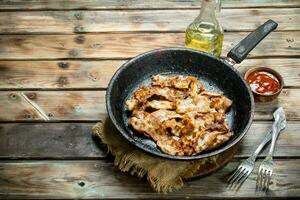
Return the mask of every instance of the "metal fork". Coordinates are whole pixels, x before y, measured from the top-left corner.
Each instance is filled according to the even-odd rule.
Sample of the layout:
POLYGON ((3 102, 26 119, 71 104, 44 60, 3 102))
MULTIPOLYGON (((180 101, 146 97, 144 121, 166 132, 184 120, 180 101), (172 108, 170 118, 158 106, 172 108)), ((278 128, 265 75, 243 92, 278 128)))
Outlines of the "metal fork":
POLYGON ((236 169, 235 172, 231 175, 227 181, 230 187, 234 185, 241 185, 247 178, 250 175, 254 168, 254 164, 257 157, 265 145, 271 140, 272 136, 272 130, 270 130, 262 141, 258 146, 252 155, 247 159, 243 160, 240 164, 236 169))
POLYGON ((276 122, 278 123, 274 123, 272 127, 272 140, 270 149, 268 154, 266 157, 262 162, 259 168, 257 180, 256 184, 258 189, 261 190, 268 190, 270 182, 271 177, 273 172, 274 165, 273 160, 273 155, 275 147, 276 141, 281 130, 283 130, 286 126, 286 119, 284 111, 282 107, 280 107, 273 113, 276 122))
MULTIPOLYGON (((238 186, 242 184, 247 178, 250 175, 254 168, 255 161, 258 155, 266 144, 272 139, 272 137, 273 127, 266 135, 265 137, 251 156, 247 159, 242 161, 238 167, 237 168, 235 172, 231 175, 227 181, 230 187, 231 186, 235 184, 238 186)), ((281 118, 277 117, 279 114, 278 110, 280 109, 279 107, 273 114, 275 120, 273 124, 273 126, 276 124, 278 124, 278 120, 281 118)), ((281 130, 285 127, 280 127, 280 131, 281 130)), ((279 124, 283 124, 281 123, 279 123, 279 124)))

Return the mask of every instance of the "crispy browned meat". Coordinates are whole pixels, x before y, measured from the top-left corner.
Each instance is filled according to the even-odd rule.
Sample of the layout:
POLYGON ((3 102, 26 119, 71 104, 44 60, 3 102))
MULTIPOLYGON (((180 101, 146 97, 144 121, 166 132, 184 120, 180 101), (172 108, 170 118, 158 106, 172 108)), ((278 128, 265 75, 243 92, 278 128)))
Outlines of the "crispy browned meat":
POLYGON ((194 77, 190 76, 172 76, 154 75, 156 76, 152 76, 152 85, 154 86, 158 86, 163 88, 166 87, 173 87, 179 89, 188 89, 191 83, 196 81, 198 80, 194 77))
POLYGON ((175 109, 175 104, 174 102, 161 100, 160 101, 158 100, 151 100, 153 101, 149 101, 144 105, 148 108, 151 107, 149 108, 160 109, 166 109, 164 110, 171 109, 175 109))
POLYGON ((151 115, 161 122, 165 122, 164 121, 176 118, 182 118, 182 116, 174 111, 168 110, 164 110, 160 109, 162 110, 158 110, 151 113, 151 115))
POLYGON ((226 112, 228 108, 232 105, 232 101, 226 97, 221 93, 216 93, 204 91, 200 94, 206 96, 210 98, 210 107, 222 112, 226 112))
POLYGON ((210 92, 205 90, 202 83, 194 77, 190 76, 167 76, 157 75, 152 77, 152 86, 144 86, 135 91, 130 99, 126 101, 127 108, 132 111, 132 116, 128 123, 137 131, 153 139, 161 150, 166 153, 172 155, 192 155, 215 148, 229 140, 233 134, 228 128, 225 119, 225 113, 232 104, 232 101, 226 97, 221 93, 210 92))
POLYGON ((202 113, 209 112, 210 110, 210 100, 208 96, 197 94, 199 95, 193 96, 195 97, 190 97, 186 99, 180 99, 176 100, 176 111, 179 113, 185 113, 194 111, 199 112, 204 112, 202 113))
POLYGON ((187 92, 178 90, 171 88, 166 87, 164 88, 147 86, 143 86, 137 90, 133 95, 132 98, 126 101, 126 105, 129 111, 135 109, 140 106, 144 103, 150 98, 155 95, 158 97, 171 101, 175 101, 177 99, 182 99, 186 97, 187 96, 187 92))
POLYGON ((174 119, 167 120, 163 122, 163 125, 166 130, 170 133, 176 136, 180 136, 181 133, 183 128, 184 128, 184 124, 180 122, 176 121, 176 119, 172 118, 174 119))
POLYGON ((197 94, 202 91, 204 91, 204 87, 198 79, 192 76, 170 76, 156 75, 152 77, 152 85, 154 86, 158 86, 163 88, 166 87, 173 87, 177 89, 189 89, 189 92, 191 96, 195 96, 197 94))
POLYGON ((210 107, 211 107, 217 110, 217 111, 225 113, 230 106, 232 105, 232 101, 226 97, 224 96, 220 96, 222 97, 213 97, 211 98, 211 102, 210 107))
POLYGON ((150 114, 146 112, 142 111, 139 111, 135 112, 134 116, 130 118, 129 122, 133 127, 133 128, 142 133, 146 135, 146 136, 150 136, 152 138, 156 141, 160 140, 167 135, 161 123, 157 118, 150 114))

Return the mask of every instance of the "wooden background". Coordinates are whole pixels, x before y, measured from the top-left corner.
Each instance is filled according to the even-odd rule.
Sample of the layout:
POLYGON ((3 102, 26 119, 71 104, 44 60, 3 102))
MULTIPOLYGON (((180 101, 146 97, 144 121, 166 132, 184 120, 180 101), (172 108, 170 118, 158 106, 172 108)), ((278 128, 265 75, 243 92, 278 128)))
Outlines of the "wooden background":
POLYGON ((246 35, 269 18, 279 23, 277 30, 271 34, 251 52, 248 59, 236 66, 242 73, 250 68, 258 66, 270 67, 280 72, 284 77, 285 87, 278 99, 269 103, 256 103, 255 122, 244 139, 235 159, 224 168, 213 175, 187 183, 182 190, 165 195, 153 193, 146 181, 115 171, 111 162, 105 158, 105 150, 98 140, 92 136, 91 127, 98 121, 107 118, 104 98, 107 85, 111 77, 121 64, 136 55, 155 48, 184 46, 184 30, 199 13, 200 1, 196 0, 121 0, 90 0, 86 1, 74 0, 55 0, 51 1, 39 0, 0 0, 0 198, 54 198, 58 199, 75 198, 117 198, 121 199, 136 198, 162 198, 166 199, 201 198, 231 198, 300 197, 300 132, 300 0, 224 0, 219 18, 225 32, 223 56, 246 35), (238 192, 229 191, 226 187, 225 181, 229 174, 237 165, 239 160, 249 156, 271 125, 272 111, 279 106, 283 106, 287 114, 288 125, 279 138, 275 154, 275 179, 268 193, 255 192, 255 179, 257 175, 257 168, 238 192), (40 111, 46 114, 50 121, 45 121, 45 117, 40 111))

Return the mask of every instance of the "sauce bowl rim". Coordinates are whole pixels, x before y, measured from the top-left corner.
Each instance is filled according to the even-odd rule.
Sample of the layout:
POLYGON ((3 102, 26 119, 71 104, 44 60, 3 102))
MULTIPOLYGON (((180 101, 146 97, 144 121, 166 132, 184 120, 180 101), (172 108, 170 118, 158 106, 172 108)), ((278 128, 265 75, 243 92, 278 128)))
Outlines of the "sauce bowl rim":
POLYGON ((251 73, 260 71, 264 71, 269 73, 276 77, 278 79, 280 86, 279 90, 274 93, 270 94, 262 94, 255 91, 250 87, 252 92, 257 95, 267 97, 273 96, 278 94, 282 91, 284 84, 283 78, 280 74, 280 73, 273 69, 268 67, 256 67, 249 69, 245 72, 244 79, 246 80, 247 84, 249 84, 247 80, 248 77, 251 73))

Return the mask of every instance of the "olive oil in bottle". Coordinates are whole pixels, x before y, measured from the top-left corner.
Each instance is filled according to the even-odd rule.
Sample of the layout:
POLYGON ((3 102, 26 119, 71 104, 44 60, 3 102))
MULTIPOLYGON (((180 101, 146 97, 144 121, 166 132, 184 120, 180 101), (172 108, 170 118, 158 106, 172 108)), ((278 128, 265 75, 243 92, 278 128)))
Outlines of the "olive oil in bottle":
POLYGON ((220 0, 202 0, 200 15, 187 27, 185 34, 185 42, 187 47, 198 50, 207 52, 215 56, 220 56, 222 48, 223 40, 224 35, 223 30, 218 21, 215 14, 217 9, 218 11, 220 7, 220 0))

